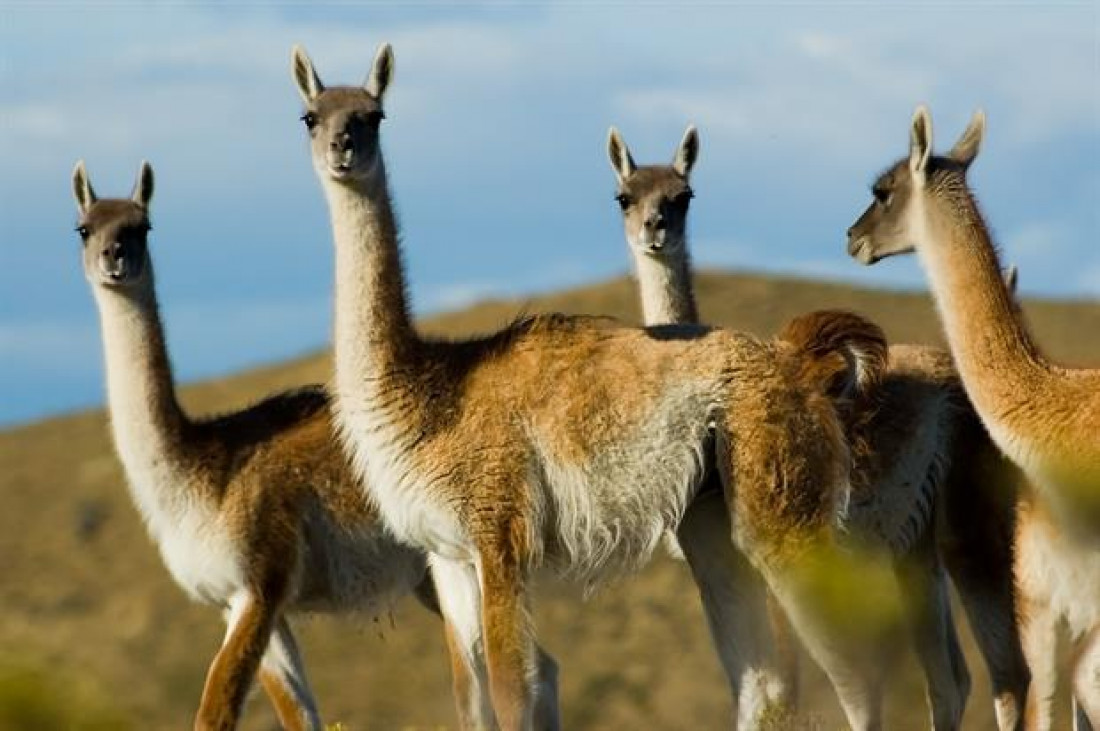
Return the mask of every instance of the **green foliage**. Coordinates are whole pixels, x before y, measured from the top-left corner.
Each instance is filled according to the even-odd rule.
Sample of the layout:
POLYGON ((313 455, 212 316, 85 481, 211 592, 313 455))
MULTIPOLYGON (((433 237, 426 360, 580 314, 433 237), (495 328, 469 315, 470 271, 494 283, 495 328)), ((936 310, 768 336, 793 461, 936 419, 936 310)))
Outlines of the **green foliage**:
POLYGON ((0 665, 0 729, 34 729, 38 731, 120 731, 134 727, 124 715, 88 689, 72 682, 68 682, 44 670, 19 665, 0 665))

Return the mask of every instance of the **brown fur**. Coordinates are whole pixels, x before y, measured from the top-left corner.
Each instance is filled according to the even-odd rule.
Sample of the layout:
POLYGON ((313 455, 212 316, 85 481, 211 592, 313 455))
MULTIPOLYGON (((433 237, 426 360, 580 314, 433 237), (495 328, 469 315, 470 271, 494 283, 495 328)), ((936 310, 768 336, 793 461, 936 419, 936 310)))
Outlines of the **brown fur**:
MULTIPOLYGON (((438 614, 422 555, 389 539, 375 509, 363 499, 351 467, 335 436, 328 394, 316 386, 278 394, 244 410, 210 418, 194 419, 186 415, 176 401, 172 373, 157 312, 152 266, 147 250, 148 202, 92 199, 82 205, 81 223, 86 271, 100 299, 111 305, 132 303, 144 332, 142 357, 131 365, 135 385, 148 381, 144 418, 150 422, 148 437, 163 445, 161 459, 183 474, 175 492, 208 507, 232 545, 243 570, 244 607, 210 666, 196 720, 196 728, 234 729, 245 697, 276 626, 291 645, 294 641, 283 615, 292 610, 335 612, 385 608, 387 603, 416 588, 423 604, 438 614), (122 261, 122 279, 104 278, 100 260, 122 261)), ((259 679, 286 728, 312 728, 314 711, 304 676, 291 683, 265 665, 259 679)), ((473 687, 463 663, 458 662, 456 687, 473 687)), ((117 435, 131 415, 113 413, 117 435)), ((230 596, 207 596, 205 600, 227 607, 230 596)), ((162 540, 155 520, 150 524, 157 540, 162 540)), ((87 177, 78 167, 78 184, 87 177)))
MULTIPOLYGON (((769 493, 796 495, 833 489, 847 481, 848 455, 836 407, 823 390, 809 392, 797 374, 802 356, 783 344, 716 329, 681 326, 637 330, 594 318, 540 317, 486 338, 450 343, 424 340, 411 326, 385 169, 375 136, 357 133, 339 114, 323 116, 311 132, 315 166, 329 201, 336 243, 336 383, 340 427, 362 473, 395 481, 370 480, 371 494, 394 533, 432 553, 433 560, 476 566, 486 653, 497 718, 506 730, 529 726, 533 704, 531 630, 526 608, 528 570, 541 563, 556 563, 594 580, 645 560, 663 531, 677 524, 700 476, 702 459, 713 427, 721 473, 734 517, 740 500, 773 501, 769 493), (329 142, 348 136, 355 152, 334 163, 329 142)), ((792 501, 781 514, 791 535, 814 530, 825 518, 826 508, 792 501)), ((320 96, 297 75, 308 113, 318 113, 320 96)), ((850 337, 852 347, 867 348, 862 327, 850 337)), ((458 593, 440 588, 444 612, 458 593)), ((392 70, 392 55, 386 46, 378 54, 392 70)), ((298 48, 295 67, 311 66, 298 48)))
MULTIPOLYGON (((929 348, 894 346, 882 384, 845 409, 852 455, 851 500, 859 505, 889 499, 875 493, 884 480, 895 480, 896 467, 915 449, 913 428, 928 417, 925 404, 957 409, 955 447, 943 475, 926 461, 911 485, 909 500, 915 502, 904 526, 874 525, 872 533, 895 536, 888 548, 897 552, 899 579, 932 694, 939 683, 953 682, 964 701, 970 680, 952 631, 943 636, 936 622, 951 622, 950 608, 935 604, 944 580, 929 537, 936 535, 938 550, 955 580, 991 673, 1002 729, 1012 729, 1012 714, 1023 707, 1028 674, 1014 629, 1015 598, 1012 581, 1013 489, 1000 473, 985 468, 990 456, 1000 460, 965 399, 948 354, 929 348), (951 657, 951 678, 943 678, 937 648, 944 648, 951 657), (933 524, 932 513, 938 506, 943 524, 933 524)), ((673 166, 636 166, 621 136, 613 129, 609 139, 609 156, 622 192, 629 197, 622 218, 634 261, 646 322, 683 322, 686 313, 695 311, 690 255, 686 237, 686 217, 670 221, 669 234, 675 244, 656 251, 640 250, 636 243, 642 236, 638 206, 653 208, 687 183, 673 166)), ((812 318, 800 318, 787 326, 778 336, 800 344, 813 325, 812 318)), ((847 365, 839 353, 818 364, 840 375, 847 365)), ((945 715, 963 711, 947 698, 933 698, 945 715)), ((780 623, 776 641, 783 643, 785 623, 780 623)), ((834 392, 843 393, 843 384, 835 382, 834 392)), ((792 679, 795 674, 790 668, 781 675, 792 679)), ((828 370, 818 377, 832 381, 828 370)), ((777 609, 771 615, 786 617, 777 609)))
POLYGON ((208 671, 198 714, 193 727, 198 731, 231 731, 236 727, 239 714, 273 628, 273 621, 279 597, 275 597, 276 608, 266 605, 272 598, 264 596, 264 603, 249 601, 233 631, 215 657, 208 671))
MULTIPOLYGON (((745 556, 727 540, 733 531, 725 510, 717 510, 713 494, 721 494, 721 479, 711 454, 701 495, 691 503, 677 532, 678 543, 671 547, 673 555, 683 557, 691 568, 707 616, 713 642, 733 692, 738 723, 749 727, 760 722, 760 715, 778 707, 798 704, 798 656, 795 637, 785 615, 745 556)), ((688 177, 698 154, 698 133, 689 126, 671 164, 637 167, 623 139, 613 127, 608 136, 608 155, 618 181, 618 201, 638 283, 646 326, 698 323, 686 229, 688 209, 692 195, 688 177)), ((836 360, 846 367, 843 357, 836 360)))
MULTIPOLYGON (((1021 493, 1016 525, 1014 571, 1021 608, 1019 619, 1021 640, 1035 681, 1028 698, 1026 720, 1029 728, 1041 728, 1050 722, 1050 697, 1054 688, 1053 647, 1057 620, 1065 618, 1074 633, 1086 634, 1100 624, 1097 606, 1095 531, 1100 522, 1100 378, 1100 371, 1063 369, 1048 362, 1030 336, 1013 299, 1011 277, 1003 278, 996 249, 965 176, 977 154, 984 131, 984 115, 977 113, 961 139, 944 158, 932 155, 930 114, 922 106, 913 117, 909 158, 895 164, 875 182, 875 200, 849 231, 849 253, 867 265, 891 255, 916 251, 927 271, 959 373, 973 407, 1000 450, 1030 477, 1030 488, 1021 493)), ((1080 684, 1075 689, 1084 706, 1100 719, 1100 688, 1080 684)))
POLYGON ((820 311, 794 318, 776 334, 779 339, 791 344, 800 355, 799 379, 806 384, 824 388, 825 392, 837 400, 859 393, 871 395, 877 392, 879 383, 886 371, 887 353, 885 336, 878 326, 857 314, 840 311, 820 311), (849 357, 856 362, 847 362, 849 357))
POLYGON ((259 673, 259 678, 265 693, 271 701, 280 724, 285 731, 307 731, 307 727, 291 690, 271 672, 261 669, 259 673))
POLYGON ((977 152, 984 129, 984 117, 979 114, 948 156, 936 157, 930 153, 931 123, 926 111, 919 110, 913 125, 927 130, 926 138, 915 134, 911 157, 898 162, 875 182, 876 200, 849 231, 850 251, 867 263, 916 248, 928 269, 952 350, 966 389, 977 411, 1001 449, 1069 508, 1080 523, 1100 526, 1100 369, 1065 369, 1049 362, 1014 313, 1013 299, 1003 278, 998 254, 965 175, 977 152), (919 199, 928 240, 913 241, 905 218, 919 199), (922 152, 925 166, 914 172, 918 150, 922 152))

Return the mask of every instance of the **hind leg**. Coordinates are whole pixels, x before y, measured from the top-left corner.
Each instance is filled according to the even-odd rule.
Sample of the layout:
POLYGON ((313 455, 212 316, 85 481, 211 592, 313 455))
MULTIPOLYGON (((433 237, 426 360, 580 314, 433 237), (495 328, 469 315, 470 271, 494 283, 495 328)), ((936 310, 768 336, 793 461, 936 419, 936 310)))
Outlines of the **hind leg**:
POLYGON ((926 536, 909 554, 897 562, 898 585, 902 596, 902 607, 926 681, 926 689, 932 717, 932 728, 938 731, 959 728, 970 686, 970 679, 953 621, 946 578, 935 554, 935 548, 931 540, 931 531, 927 531, 926 536))
POLYGON ((1083 707, 1075 698, 1073 702, 1073 723, 1074 721, 1073 731, 1093 731, 1094 726, 1087 716, 1083 707))
POLYGON ((277 622, 261 662, 259 677, 264 690, 275 709, 282 727, 288 731, 318 731, 323 728, 307 678, 298 647, 287 620, 283 616, 277 622))
POLYGON ((1073 686, 1075 706, 1075 731, 1091 731, 1093 727, 1100 726, 1100 628, 1096 628, 1083 639, 1079 645, 1073 669, 1073 686))
POLYGON ((1051 731, 1053 719, 1053 705, 1057 679, 1056 656, 1057 634, 1057 616, 1044 600, 1033 599, 1024 602, 1020 625, 1023 648, 1032 676, 1025 707, 1025 728, 1029 731, 1051 731))
POLYGON ((445 630, 451 658, 455 697, 461 728, 468 730, 493 729, 496 725, 488 688, 488 672, 485 662, 480 616, 481 602, 476 569, 472 563, 448 560, 433 555, 429 561, 439 607, 445 620, 445 630))
POLYGON ((250 593, 243 593, 231 600, 227 617, 227 635, 208 671, 199 708, 194 723, 195 731, 228 731, 237 727, 244 701, 251 686, 275 625, 278 613, 277 605, 250 593))
POLYGON ((949 569, 973 634, 990 676, 994 697, 995 713, 999 731, 1014 731, 1023 727, 1024 710, 1030 681, 1030 672, 1021 646, 1016 617, 1016 600, 1010 570, 998 568, 995 575, 976 576, 962 570, 949 569))
POLYGON ((826 544, 820 544, 788 560, 763 564, 767 583, 810 655, 829 678, 853 731, 877 731, 882 728, 882 706, 883 684, 896 642, 894 636, 899 613, 896 576, 892 568, 879 559, 865 560, 826 544))
POLYGON ((973 414, 963 419, 956 439, 950 474, 937 496, 938 517, 942 519, 937 525, 938 546, 948 572, 956 589, 992 683, 998 731, 1016 731, 1022 729, 1030 676, 1017 625, 1018 600, 1014 574, 1020 472, 1000 455, 973 414))
POLYGON ((698 497, 688 509, 678 529, 679 542, 697 584, 714 646, 729 683, 739 727, 753 728, 768 706, 788 706, 793 704, 794 673, 790 662, 784 663, 777 650, 769 620, 765 586, 762 579, 732 542, 729 516, 721 491, 708 491, 698 497))
MULTIPOLYGON (((430 577, 416 587, 416 596, 422 605, 434 613, 443 615, 434 581, 443 581, 451 593, 451 618, 444 617, 445 632, 452 668, 453 691, 462 729, 487 729, 496 727, 488 686, 480 624, 480 598, 471 593, 477 581, 476 569, 470 564, 462 564, 437 558, 433 560, 430 577)), ((558 666, 552 655, 536 644, 537 660, 537 688, 534 713, 534 728, 538 731, 557 731, 561 727, 558 688, 558 666)))
POLYGON ((878 663, 866 663, 845 656, 841 649, 826 640, 822 642, 805 634, 804 641, 810 653, 829 678, 852 731, 882 731, 882 702, 883 698, 882 669, 878 663))

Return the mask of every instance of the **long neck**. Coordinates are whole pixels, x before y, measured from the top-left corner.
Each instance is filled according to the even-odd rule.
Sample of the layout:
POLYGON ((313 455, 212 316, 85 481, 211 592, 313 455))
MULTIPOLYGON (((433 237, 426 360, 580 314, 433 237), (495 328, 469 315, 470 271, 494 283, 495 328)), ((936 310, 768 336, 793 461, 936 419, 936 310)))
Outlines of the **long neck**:
POLYGON ((101 319, 106 366, 108 405, 116 445, 125 466, 132 477, 138 472, 161 467, 177 468, 185 461, 183 440, 187 421, 176 399, 172 372, 151 280, 153 272, 149 270, 150 282, 146 292, 138 294, 116 292, 100 287, 95 287, 95 296, 101 319))
POLYGON ((415 369, 418 339, 409 314, 398 241, 398 233, 384 169, 380 160, 376 174, 368 181, 351 185, 323 178, 323 184, 331 215, 336 252, 335 364, 337 386, 345 403, 349 402, 346 396, 372 398, 396 377, 415 369))
POLYGON ((682 244, 679 254, 662 257, 656 257, 634 250, 635 269, 640 293, 645 324, 649 326, 672 324, 697 323, 698 315, 692 282, 692 269, 686 241, 682 244))
POLYGON ((1002 415, 1013 411, 1017 402, 1028 397, 1028 386, 1046 370, 1046 365, 1014 311, 1012 299, 1004 284, 996 252, 977 205, 967 192, 957 192, 949 198, 926 196, 923 215, 925 223, 924 241, 918 242, 917 250, 928 275, 950 346, 967 389, 983 415, 1002 415))

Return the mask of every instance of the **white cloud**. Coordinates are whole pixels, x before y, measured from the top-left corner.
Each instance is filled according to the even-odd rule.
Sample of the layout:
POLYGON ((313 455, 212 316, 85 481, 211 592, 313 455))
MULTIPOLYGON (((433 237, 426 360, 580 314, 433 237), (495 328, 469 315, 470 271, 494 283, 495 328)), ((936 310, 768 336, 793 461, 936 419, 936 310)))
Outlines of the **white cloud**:
MULTIPOLYGON (((129 191, 138 159, 150 158, 158 171, 157 240, 190 244, 171 272, 179 283, 166 311, 177 354, 196 373, 284 355, 328 340, 328 299, 295 301, 259 275, 228 292, 224 263, 215 287, 206 277, 211 261, 226 262, 224 228, 245 237, 240 250, 268 257, 264 271, 285 276, 287 247, 312 247, 307 255, 331 257, 321 200, 310 174, 289 67, 290 45, 305 43, 327 83, 357 83, 365 77, 378 42, 393 41, 398 56, 385 142, 408 236, 414 299, 428 310, 461 306, 481 296, 511 296, 583 282, 628 267, 619 232, 610 240, 610 184, 603 144, 608 124, 620 125, 640 160, 670 154, 689 120, 701 126, 704 152, 694 180, 698 188, 696 259, 703 265, 737 266, 922 287, 924 279, 911 260, 862 269, 848 262, 839 239, 865 196, 863 186, 878 167, 904 152, 908 115, 918 100, 933 104, 938 144, 946 145, 978 104, 990 111, 990 134, 976 178, 994 225, 1004 228, 1006 253, 1022 265, 1025 287, 1048 293, 1098 292, 1095 145, 1100 124, 1100 74, 1095 65, 1099 41, 1091 7, 904 5, 871 3, 759 7, 644 5, 625 13, 620 5, 576 4, 435 13, 328 6, 316 11, 177 4, 53 11, 23 5, 5 16, 4 100, 0 102, 0 158, 8 174, 0 182, 0 248, 20 240, 20 267, 0 268, 0 306, 20 301, 30 271, 73 253, 64 247, 30 249, 37 240, 71 235, 72 205, 67 178, 75 160, 84 157, 102 194, 129 191), (797 242, 833 241, 818 249, 797 242)), ((0 324, 0 350, 46 361, 74 348, 99 362, 95 328, 68 330, 58 323, 0 324)))
POLYGON ((794 146, 796 154, 814 153, 805 163, 840 160, 893 146, 901 154, 908 113, 918 102, 931 102, 938 119, 947 120, 947 140, 975 106, 993 110, 991 129, 1001 154, 1012 155, 1025 146, 1040 145, 1067 133, 1094 130, 1100 116, 1097 94, 1098 73, 1094 61, 1100 49, 1100 37, 1082 9, 1076 25, 1070 17, 1053 20, 1026 8, 982 19, 982 33, 942 33, 945 12, 917 12, 903 24, 883 14, 880 8, 869 6, 858 22, 849 14, 839 12, 808 31, 794 18, 787 29, 780 29, 764 57, 758 43, 731 43, 719 52, 722 64, 700 64, 692 53, 675 56, 682 68, 665 83, 640 83, 615 94, 616 109, 643 124, 659 117, 696 120, 708 137, 719 137, 742 146, 765 143, 772 137, 794 146))

